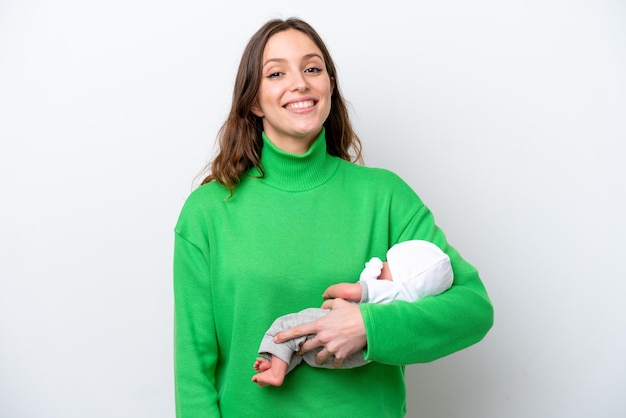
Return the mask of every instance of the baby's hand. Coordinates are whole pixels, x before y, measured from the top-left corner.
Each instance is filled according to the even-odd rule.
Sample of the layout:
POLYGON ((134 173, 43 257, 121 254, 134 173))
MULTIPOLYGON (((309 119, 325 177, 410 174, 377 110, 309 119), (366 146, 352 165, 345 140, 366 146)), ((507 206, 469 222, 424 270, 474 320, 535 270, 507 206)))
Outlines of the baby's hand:
POLYGON ((362 292, 361 287, 359 283, 339 283, 341 284, 336 284, 329 287, 325 290, 322 297, 325 299, 332 299, 339 298, 347 300, 354 302, 360 302, 362 296, 362 292))

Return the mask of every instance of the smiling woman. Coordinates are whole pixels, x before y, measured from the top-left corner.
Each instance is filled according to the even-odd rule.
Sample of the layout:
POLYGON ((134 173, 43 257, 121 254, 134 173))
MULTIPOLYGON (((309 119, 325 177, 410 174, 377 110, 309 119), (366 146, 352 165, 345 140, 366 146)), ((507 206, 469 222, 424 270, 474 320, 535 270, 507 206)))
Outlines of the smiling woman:
POLYGON ((477 272, 447 242, 443 232, 435 225, 432 214, 406 183, 390 171, 369 168, 353 163, 360 160, 361 143, 352 129, 331 56, 316 32, 301 19, 271 20, 253 36, 244 51, 235 84, 231 111, 219 134, 220 149, 202 186, 193 192, 184 205, 177 224, 174 263, 176 379, 177 417, 194 418, 199 416, 250 417, 273 415, 291 417, 401 417, 406 415, 404 364, 428 362, 478 342, 491 327, 493 315, 491 304, 477 272), (316 349, 316 361, 329 363, 337 370, 298 366, 280 386, 254 388, 252 382, 259 344, 268 326, 281 315, 319 306, 324 289, 339 283, 356 281, 367 258, 384 256, 396 243, 412 240, 428 241, 446 254, 455 277, 452 286, 442 294, 413 301, 396 301, 388 304, 354 303, 338 298, 326 301, 327 315, 276 334, 277 344, 304 336, 311 337, 299 347, 301 354, 316 349), (366 366, 338 369, 353 353, 362 353, 366 366))
POLYGON ((329 77, 321 51, 309 37, 298 30, 290 29, 275 35, 268 41, 263 56, 263 74, 257 103, 252 109, 253 113, 263 119, 263 127, 269 139, 282 150, 296 154, 302 154, 306 152, 315 138, 319 135, 322 125, 330 113, 332 89, 332 81, 329 77))
MULTIPOLYGON (((217 180, 232 191, 239 182, 243 174, 252 167, 256 167, 263 173, 259 160, 263 142, 260 134, 264 129, 265 118, 261 116, 260 96, 263 83, 268 84, 270 80, 277 81, 284 75, 279 71, 265 72, 264 64, 275 59, 284 64, 287 59, 302 65, 301 60, 313 59, 315 55, 320 55, 320 65, 295 70, 307 74, 323 73, 331 82, 330 112, 323 124, 326 135, 326 146, 329 154, 348 161, 362 162, 360 140, 353 130, 346 105, 336 76, 337 72, 332 58, 324 43, 315 30, 305 22, 297 19, 289 19, 285 21, 276 20, 270 21, 255 33, 244 50, 234 86, 233 101, 229 115, 218 136, 220 151, 206 170, 208 174, 202 184, 217 180), (275 52, 270 56, 267 46, 283 39, 286 44, 292 38, 283 36, 283 32, 297 32, 292 41, 304 42, 308 50, 292 51, 289 57, 285 56, 285 50, 275 52), (311 43, 306 42, 302 37, 306 37, 311 43)), ((321 127, 317 126, 318 134, 321 127)))

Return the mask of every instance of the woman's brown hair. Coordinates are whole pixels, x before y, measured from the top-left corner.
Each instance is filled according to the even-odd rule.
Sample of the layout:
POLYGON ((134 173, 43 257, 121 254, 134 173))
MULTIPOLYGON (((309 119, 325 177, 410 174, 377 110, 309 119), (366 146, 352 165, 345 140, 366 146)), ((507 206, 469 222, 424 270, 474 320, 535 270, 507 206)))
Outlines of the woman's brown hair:
POLYGON ((290 29, 295 29, 309 36, 322 53, 326 68, 334 87, 331 99, 330 113, 324 124, 328 153, 348 161, 362 162, 361 142, 352 128, 346 104, 339 88, 336 69, 331 57, 322 39, 308 23, 296 18, 290 18, 286 20, 275 19, 267 22, 252 36, 243 53, 236 78, 231 109, 228 117, 218 133, 219 152, 203 172, 210 172, 201 183, 204 184, 214 180, 226 186, 232 193, 240 181, 243 174, 252 167, 257 167, 263 172, 260 166, 260 156, 263 143, 261 134, 263 130, 262 118, 253 114, 251 110, 256 102, 262 76, 262 59, 265 47, 269 39, 277 33, 290 29))

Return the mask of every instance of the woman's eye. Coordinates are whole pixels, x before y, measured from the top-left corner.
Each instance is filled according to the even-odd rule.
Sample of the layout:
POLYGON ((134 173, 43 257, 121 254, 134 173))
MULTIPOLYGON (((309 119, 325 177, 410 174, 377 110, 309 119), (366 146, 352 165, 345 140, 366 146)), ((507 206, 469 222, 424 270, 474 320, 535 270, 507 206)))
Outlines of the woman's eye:
POLYGON ((305 72, 310 73, 318 73, 322 71, 322 69, 317 67, 306 68, 305 72))
POLYGON ((281 73, 279 72, 274 72, 267 75, 267 77, 271 79, 274 78, 276 78, 280 77, 281 73))

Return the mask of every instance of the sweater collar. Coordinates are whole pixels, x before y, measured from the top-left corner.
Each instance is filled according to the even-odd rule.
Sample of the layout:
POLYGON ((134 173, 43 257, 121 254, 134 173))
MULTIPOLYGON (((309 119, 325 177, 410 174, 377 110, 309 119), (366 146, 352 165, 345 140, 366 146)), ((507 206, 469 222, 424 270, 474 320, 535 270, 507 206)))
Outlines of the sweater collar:
POLYGON ((294 154, 283 151, 274 145, 263 131, 263 146, 261 154, 261 166, 264 171, 264 177, 260 178, 261 182, 271 187, 286 191, 294 192, 310 190, 327 182, 334 175, 340 160, 327 154, 325 132, 323 128, 320 135, 316 138, 307 152, 303 154, 294 154))

